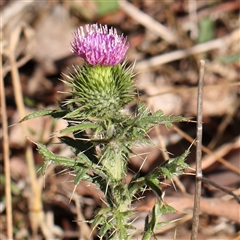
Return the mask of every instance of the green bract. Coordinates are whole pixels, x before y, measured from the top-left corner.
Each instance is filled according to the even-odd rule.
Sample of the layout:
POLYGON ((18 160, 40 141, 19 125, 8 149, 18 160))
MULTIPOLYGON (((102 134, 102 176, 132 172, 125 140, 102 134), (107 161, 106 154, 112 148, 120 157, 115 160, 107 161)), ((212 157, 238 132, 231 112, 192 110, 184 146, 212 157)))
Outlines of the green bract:
POLYGON ((122 110, 124 106, 132 101, 134 97, 135 91, 134 93, 135 88, 134 87, 132 78, 133 76, 132 67, 127 68, 125 64, 112 66, 104 66, 98 65, 93 67, 93 66, 86 64, 83 66, 74 68, 74 73, 68 76, 66 75, 67 80, 63 81, 73 89, 71 93, 73 97, 72 99, 66 101, 66 104, 70 104, 75 103, 78 107, 75 112, 72 112, 69 116, 73 117, 86 116, 98 117, 108 119, 117 114, 118 114, 119 110, 122 110))

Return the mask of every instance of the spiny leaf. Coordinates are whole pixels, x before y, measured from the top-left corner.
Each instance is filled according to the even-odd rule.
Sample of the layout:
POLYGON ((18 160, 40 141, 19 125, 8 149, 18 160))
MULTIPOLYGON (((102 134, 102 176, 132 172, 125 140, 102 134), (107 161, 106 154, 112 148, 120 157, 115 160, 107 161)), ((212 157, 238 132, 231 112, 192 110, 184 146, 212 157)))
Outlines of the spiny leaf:
POLYGON ((169 205, 165 204, 158 204, 158 208, 160 208, 158 210, 161 214, 172 213, 176 212, 176 209, 175 209, 169 205))
POLYGON ((95 228, 98 226, 103 224, 105 220, 105 217, 102 215, 98 215, 97 217, 96 215, 93 221, 91 221, 93 225, 94 229, 95 228))
POLYGON ((156 230, 172 222, 170 221, 165 221, 163 222, 157 223, 156 226, 156 230))
POLYGON ((77 155, 83 153, 94 163, 97 164, 98 161, 95 155, 95 149, 92 143, 88 141, 81 140, 81 138, 86 137, 81 133, 79 133, 76 135, 77 139, 74 139, 66 136, 58 138, 62 141, 60 142, 62 142, 71 147, 71 149, 75 155, 77 155))
POLYGON ((49 160, 45 159, 43 165, 41 167, 41 172, 43 176, 45 176, 47 167, 51 164, 51 160, 49 160))
POLYGON ((64 117, 67 113, 66 111, 60 110, 41 110, 30 114, 26 116, 22 119, 21 118, 20 123, 24 121, 26 121, 37 117, 50 115, 51 116, 56 119, 64 117))
POLYGON ((71 158, 62 156, 59 156, 53 153, 49 150, 47 148, 44 144, 36 142, 34 142, 37 146, 40 154, 42 154, 47 161, 53 161, 55 163, 63 166, 72 167, 75 165, 76 159, 71 158))
POLYGON ((187 150, 180 156, 175 158, 170 158, 169 160, 165 161, 159 166, 155 168, 152 172, 148 174, 148 178, 151 179, 162 178, 167 179, 171 179, 175 176, 181 175, 181 174, 185 173, 182 171, 188 168, 188 164, 185 161, 186 158, 190 152, 191 151, 187 150))
POLYGON ((150 176, 146 177, 145 180, 146 185, 152 189, 161 199, 162 196, 162 192, 160 187, 159 186, 159 181, 155 178, 151 178, 151 174, 150 176))
POLYGON ((165 225, 169 223, 170 222, 164 221, 166 222, 157 222, 160 220, 158 220, 161 215, 165 213, 169 213, 176 212, 176 210, 170 206, 167 205, 162 202, 157 202, 154 206, 152 212, 148 215, 147 215, 145 219, 144 234, 142 240, 150 240, 152 234, 160 227, 165 225), (149 221, 150 217, 152 219, 149 221))
POLYGON ((159 169, 162 173, 161 175, 165 178, 172 179, 174 175, 179 175, 183 174, 183 170, 187 169, 188 168, 188 164, 185 161, 186 157, 189 155, 190 151, 188 150, 186 150, 181 156, 174 158, 170 158, 170 159, 166 161, 161 164, 159 169))
POLYGON ((61 134, 65 133, 69 133, 79 131, 88 129, 92 129, 99 128, 99 125, 91 122, 82 122, 84 123, 80 123, 77 125, 73 126, 69 126, 62 130, 61 129, 59 133, 61 134))
POLYGON ((110 223, 106 222, 101 226, 99 233, 99 234, 100 237, 104 237, 106 234, 108 230, 113 228, 113 224, 108 224, 110 223))
POLYGON ((143 185, 145 184, 145 180, 144 177, 139 178, 140 174, 140 172, 137 172, 132 178, 129 184, 128 183, 128 188, 130 196, 133 196, 136 192, 140 190, 143 185))
POLYGON ((152 212, 152 218, 150 222, 149 227, 152 232, 155 230, 155 227, 157 223, 158 219, 157 220, 158 216, 158 212, 157 205, 158 204, 154 205, 152 212))
POLYGON ((82 166, 83 167, 79 167, 75 168, 76 174, 74 181, 74 184, 75 186, 79 184, 79 182, 83 180, 84 177, 88 170, 88 169, 82 166))

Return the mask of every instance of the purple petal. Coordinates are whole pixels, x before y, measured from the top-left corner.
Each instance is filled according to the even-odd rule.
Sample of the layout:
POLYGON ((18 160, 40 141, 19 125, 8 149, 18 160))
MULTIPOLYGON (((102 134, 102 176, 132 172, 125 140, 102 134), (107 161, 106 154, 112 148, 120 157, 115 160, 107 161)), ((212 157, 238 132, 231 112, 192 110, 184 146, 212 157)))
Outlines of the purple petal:
POLYGON ((112 66, 120 63, 124 58, 127 51, 129 47, 129 43, 127 42, 127 38, 117 34, 117 29, 113 28, 108 29, 107 25, 103 26, 102 25, 98 26, 98 24, 91 25, 85 25, 85 32, 83 27, 78 28, 73 35, 74 38, 71 44, 72 49, 71 49, 73 53, 81 57, 91 65, 97 65, 112 66))

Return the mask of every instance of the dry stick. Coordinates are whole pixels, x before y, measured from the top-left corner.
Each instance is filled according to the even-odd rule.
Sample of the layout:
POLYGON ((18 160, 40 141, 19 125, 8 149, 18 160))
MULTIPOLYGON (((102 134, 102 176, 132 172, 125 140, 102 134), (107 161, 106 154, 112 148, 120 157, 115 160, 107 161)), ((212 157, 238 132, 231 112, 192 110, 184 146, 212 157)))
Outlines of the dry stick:
POLYGON ((188 3, 188 7, 190 22, 190 36, 192 40, 196 40, 198 37, 198 25, 197 27, 198 22, 197 7, 197 1, 195 0, 190 0, 192 1, 189 0, 188 3))
MULTIPOLYGON (((216 20, 220 17, 220 13, 222 14, 226 12, 239 9, 239 2, 237 1, 235 1, 230 2, 220 3, 215 6, 209 7, 204 7, 204 5, 200 6, 200 4, 198 4, 197 15, 198 21, 199 21, 206 17, 211 16, 211 19, 215 21, 216 20)), ((191 17, 190 14, 183 17, 182 17, 179 19, 178 20, 179 23, 185 31, 189 30, 189 22, 191 21, 191 17)), ((208 4, 206 0, 205 2, 208 4)), ((188 1, 191 2, 190 0, 188 1)))
POLYGON ((228 109, 227 110, 227 114, 220 124, 217 130, 217 132, 213 139, 211 141, 208 145, 209 150, 210 149, 213 149, 216 145, 218 143, 219 139, 222 139, 222 136, 228 125, 229 125, 233 118, 233 115, 237 112, 239 103, 237 103, 233 105, 228 109))
POLYGON ((2 14, 1 21, 1 25, 0 27, 1 29, 5 27, 5 25, 9 23, 10 19, 11 20, 18 15, 24 11, 26 7, 29 7, 32 3, 36 4, 36 1, 32 0, 27 0, 29 1, 15 1, 11 2, 8 6, 3 9, 2 14))
POLYGON ((118 2, 120 7, 128 14, 135 20, 144 26, 155 34, 159 36, 165 40, 166 42, 174 44, 178 43, 179 39, 177 35, 166 27, 145 13, 136 8, 135 6, 131 4, 126 1, 121 1, 123 0, 119 1, 118 2))
POLYGON ((90 228, 87 223, 85 218, 84 217, 82 213, 82 209, 80 203, 80 197, 76 194, 74 194, 73 199, 74 200, 76 205, 77 219, 76 223, 77 223, 80 229, 79 240, 84 240, 88 239, 89 240, 93 240, 92 232, 91 232, 90 228))
POLYGON ((198 177, 198 181, 199 180, 206 183, 211 185, 221 190, 229 195, 233 196, 239 204, 240 202, 240 197, 238 196, 233 192, 221 186, 207 178, 203 177, 198 177))
MULTIPOLYGON (((12 213, 12 208, 11 187, 11 175, 10 170, 9 149, 9 144, 8 131, 7 116, 6 111, 5 92, 3 79, 2 70, 2 54, 0 57, 0 64, 1 68, 0 75, 1 86, 0 84, 1 102, 1 112, 2 118, 3 138, 3 148, 4 156, 3 154, 4 163, 5 183, 6 204, 6 209, 7 229, 7 239, 13 239, 13 234, 12 213)), ((2 49, 2 44, 1 47, 2 49)))
MULTIPOLYGON (((30 208, 31 226, 33 231, 33 235, 37 235, 37 229, 39 226, 39 222, 44 221, 42 207, 41 196, 41 192, 42 186, 41 182, 37 180, 34 163, 33 159, 34 159, 32 150, 31 146, 27 142, 26 149, 26 158, 30 179, 31 190, 33 195, 30 199, 30 208)), ((9 59, 11 66, 11 73, 12 77, 15 100, 20 117, 21 119, 26 115, 24 105, 20 80, 18 69, 16 65, 16 61, 14 53, 18 43, 21 31, 21 27, 17 26, 12 32, 10 40, 9 49, 7 49, 5 53, 6 53, 9 59)), ((25 136, 27 136, 28 131, 27 130, 27 126, 25 122, 23 122, 22 125, 25 136)), ((45 237, 49 239, 52 237, 52 235, 49 235, 45 237)))
MULTIPOLYGON (((240 170, 236 167, 224 159, 225 158, 220 157, 216 154, 207 148, 208 147, 202 146, 202 150, 203 152, 208 154, 214 156, 218 162, 222 163, 223 165, 229 169, 230 169, 234 172, 238 174, 240 174, 240 170)), ((196 147, 196 143, 195 143, 193 138, 188 135, 176 126, 173 126, 173 129, 177 132, 185 139, 191 143, 193 142, 193 143, 196 147)))
MULTIPOLYGON (((138 96, 138 98, 130 103, 128 106, 130 107, 135 105, 136 104, 140 101, 145 101, 149 98, 155 97, 158 96, 167 94, 180 93, 185 91, 190 92, 190 91, 194 91, 198 88, 196 87, 180 87, 178 88, 173 89, 165 91, 164 91, 154 94, 147 94, 143 96, 138 96)), ((215 89, 217 87, 223 87, 221 86, 231 87, 240 86, 240 82, 231 82, 233 83, 226 82, 228 83, 219 84, 215 84, 204 86, 204 89, 211 89, 211 88, 215 89)))
POLYGON ((240 193, 240 188, 239 188, 235 190, 230 193, 233 193, 233 194, 228 194, 221 197, 221 200, 227 201, 232 199, 231 195, 232 197, 233 195, 234 194, 234 195, 238 196, 239 199, 240 193))
POLYGON ((204 78, 205 62, 204 60, 200 60, 200 70, 199 74, 200 74, 199 78, 198 91, 197 112, 197 138, 196 143, 197 141, 196 154, 196 186, 194 199, 194 203, 193 218, 191 236, 191 240, 193 240, 197 239, 198 230, 199 222, 200 205, 201 191, 201 186, 202 182, 201 181, 198 177, 202 177, 201 161, 202 155, 202 114, 203 94, 203 84, 204 78))
MULTIPOLYGON (((16 67, 19 68, 26 64, 29 60, 30 60, 34 57, 30 54, 29 54, 25 56, 16 62, 16 67)), ((3 67, 2 72, 3 76, 6 76, 7 73, 11 71, 11 66, 9 65, 5 67, 3 67)))
POLYGON ((150 70, 150 68, 158 66, 164 64, 190 56, 196 54, 208 51, 215 49, 221 49, 226 47, 231 43, 232 39, 239 39, 239 29, 237 29, 234 31, 229 35, 228 36, 212 40, 205 43, 199 44, 194 46, 187 49, 174 51, 172 52, 159 55, 146 60, 143 60, 135 65, 135 71, 141 71, 150 70))
MULTIPOLYGON (((8 57, 10 61, 11 67, 11 73, 13 84, 14 93, 16 105, 19 112, 20 118, 22 118, 26 115, 23 101, 22 91, 20 83, 20 79, 17 67, 16 68, 16 63, 14 55, 14 49, 10 49, 10 50, 8 53, 8 57)), ((37 184, 36 183, 36 177, 34 164, 32 159, 30 160, 27 159, 29 171, 30 171, 31 183, 31 185, 32 189, 36 189, 37 184), (32 170, 32 171, 30 170, 31 168, 32 170)), ((23 130, 26 137, 28 132, 27 130, 27 127, 26 123, 23 123, 23 130)), ((30 157, 33 154, 29 154, 30 157)))
MULTIPOLYGON (((30 201, 30 217, 32 230, 34 237, 37 233, 38 226, 40 226, 46 238, 50 239, 54 237, 48 228, 46 232, 42 226, 45 226, 44 217, 44 213, 42 209, 41 194, 42 193, 43 179, 41 178, 37 179, 34 163, 34 159, 32 150, 31 146, 28 142, 26 145, 26 159, 30 178, 31 192, 33 196, 29 197, 30 201)), ((20 118, 22 118, 26 115, 25 113, 22 92, 20 82, 19 74, 17 69, 15 59, 14 57, 10 52, 9 57, 12 67, 12 76, 14 89, 14 93, 18 110, 19 112, 20 118)), ((27 126, 25 122, 22 123, 25 136, 27 136, 28 131, 27 130, 27 126)))
POLYGON ((150 69, 152 67, 158 66, 170 62, 177 60, 182 59, 191 55, 197 54, 203 52, 209 51, 210 50, 220 48, 225 46, 223 38, 219 38, 208 42, 196 45, 187 49, 174 51, 169 53, 162 54, 158 56, 153 57, 147 60, 142 60, 141 62, 137 63, 135 67, 135 71, 142 71, 150 69))
MULTIPOLYGON (((25 113, 23 100, 22 93, 19 76, 18 69, 17 71, 15 59, 11 51, 9 54, 10 63, 12 67, 11 73, 13 82, 15 100, 20 117, 21 118, 22 118, 26 115, 25 113)), ((30 177, 30 183, 32 192, 34 196, 30 199, 35 202, 35 193, 37 189, 37 184, 35 170, 33 159, 33 155, 32 150, 29 144, 27 142, 26 147, 26 159, 29 173, 30 177)), ((25 136, 27 136, 27 127, 26 123, 23 123, 23 131, 25 136)), ((30 210, 36 211, 36 207, 31 207, 34 208, 30 210)), ((33 232, 37 232, 37 229, 33 229, 33 232)), ((35 205, 34 203, 33 206, 35 205)))

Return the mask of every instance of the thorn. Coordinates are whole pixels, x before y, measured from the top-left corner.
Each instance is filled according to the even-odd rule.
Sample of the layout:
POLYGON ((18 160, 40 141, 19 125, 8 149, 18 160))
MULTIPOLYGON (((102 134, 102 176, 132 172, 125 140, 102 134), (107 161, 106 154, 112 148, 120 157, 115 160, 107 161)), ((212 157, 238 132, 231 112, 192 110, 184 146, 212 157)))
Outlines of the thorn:
POLYGON ((174 236, 173 240, 176 240, 177 231, 177 227, 176 229, 175 227, 174 236))
POLYGON ((146 161, 148 156, 146 156, 143 161, 140 167, 138 172, 140 172, 144 165, 146 161))
POLYGON ((77 185, 75 185, 72 193, 70 198, 69 203, 72 201, 74 193, 75 193, 77 185))
POLYGON ((173 179, 171 179, 171 182, 176 192, 177 192, 176 186, 175 185, 173 179))

